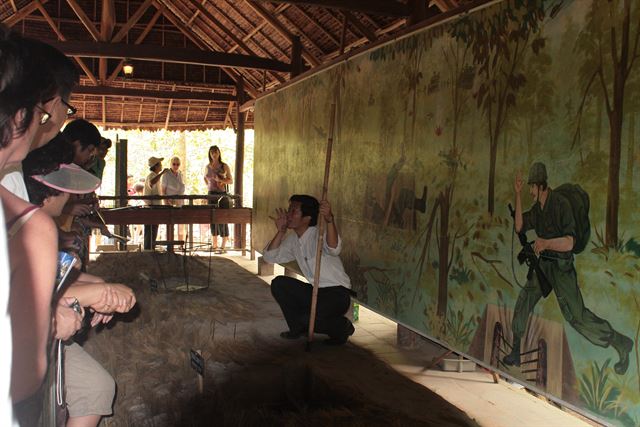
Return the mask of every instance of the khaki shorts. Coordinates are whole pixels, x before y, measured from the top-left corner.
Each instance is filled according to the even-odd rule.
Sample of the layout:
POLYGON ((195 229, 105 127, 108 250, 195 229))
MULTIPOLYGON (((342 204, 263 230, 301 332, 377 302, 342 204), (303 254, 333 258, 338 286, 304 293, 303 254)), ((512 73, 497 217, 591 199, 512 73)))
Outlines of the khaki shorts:
POLYGON ((115 394, 115 382, 111 375, 78 344, 73 343, 65 346, 64 364, 65 386, 66 401, 70 417, 77 417, 91 415, 111 415, 113 402, 115 394))

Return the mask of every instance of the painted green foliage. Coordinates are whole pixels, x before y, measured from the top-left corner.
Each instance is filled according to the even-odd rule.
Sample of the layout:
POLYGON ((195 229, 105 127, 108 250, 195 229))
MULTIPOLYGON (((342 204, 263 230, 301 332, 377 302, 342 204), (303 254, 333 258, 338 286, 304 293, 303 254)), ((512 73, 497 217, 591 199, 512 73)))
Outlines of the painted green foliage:
MULTIPOLYGON (((284 206, 289 195, 302 192, 320 195, 330 107, 336 83, 341 85, 329 193, 344 240, 343 261, 362 302, 489 364, 486 348, 490 343, 494 316, 502 323, 505 338, 509 341, 512 311, 528 270, 514 259, 520 248, 506 204, 514 202, 513 182, 517 172, 525 173, 534 160, 546 163, 552 189, 566 182, 579 183, 590 196, 591 243, 575 259, 578 285, 586 306, 634 341, 629 367, 623 376, 612 369, 619 355, 610 347, 597 347, 578 334, 562 316, 555 293, 537 303, 530 323, 525 349, 547 329, 561 332, 561 340, 547 342, 550 357, 561 353, 565 359, 551 363, 564 369, 537 387, 554 390, 557 397, 623 425, 637 423, 640 418, 640 362, 637 357, 640 326, 640 227, 637 134, 635 123, 640 112, 640 71, 636 67, 640 1, 514 0, 494 5, 390 43, 257 101, 253 241, 260 249, 274 233, 269 217, 275 208, 284 206)), ((532 203, 524 189, 523 210, 528 210, 532 203)), ((526 380, 521 370, 509 370, 510 374, 526 380)))

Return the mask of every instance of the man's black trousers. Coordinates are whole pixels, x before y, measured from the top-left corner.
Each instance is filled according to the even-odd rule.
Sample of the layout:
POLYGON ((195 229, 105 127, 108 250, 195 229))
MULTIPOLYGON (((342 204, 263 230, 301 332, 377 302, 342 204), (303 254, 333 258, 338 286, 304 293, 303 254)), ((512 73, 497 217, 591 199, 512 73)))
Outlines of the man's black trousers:
MULTIPOLYGON (((280 306, 291 333, 302 333, 308 330, 309 318, 313 286, 309 284, 287 276, 278 276, 271 282, 271 293, 280 306)), ((351 322, 345 316, 350 306, 350 294, 347 288, 340 286, 319 288, 316 312, 315 332, 326 334, 333 338, 343 339, 350 334, 351 328, 351 322)))

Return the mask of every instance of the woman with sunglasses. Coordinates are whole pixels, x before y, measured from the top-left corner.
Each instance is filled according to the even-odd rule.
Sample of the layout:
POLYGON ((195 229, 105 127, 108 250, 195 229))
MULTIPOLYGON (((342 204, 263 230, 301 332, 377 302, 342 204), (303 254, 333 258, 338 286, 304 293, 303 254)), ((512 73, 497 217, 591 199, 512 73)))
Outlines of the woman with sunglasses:
MULTIPOLYGON (((164 174, 161 179, 161 194, 167 196, 180 195, 184 195, 185 191, 185 186, 182 173, 180 169, 181 162, 179 157, 175 156, 171 158, 170 167, 167 173, 164 174)), ((167 205, 182 206, 184 203, 183 199, 166 199, 165 201, 167 205)))
MULTIPOLYGON (((181 162, 179 157, 175 156, 171 158, 170 167, 167 172, 162 176, 160 185, 161 193, 166 196, 184 195, 185 191, 185 186, 182 173, 180 169, 181 162)), ((182 206, 184 203, 184 199, 165 199, 165 205, 182 206)), ((178 229, 177 238, 179 240, 183 240, 184 236, 184 224, 177 224, 177 231, 178 229)))
MULTIPOLYGON (((3 182, 0 191, 3 219, 7 225, 6 244, 4 226, 0 240, 0 253, 7 245, 10 255, 9 264, 11 275, 9 302, 9 313, 11 318, 12 340, 7 340, 6 329, 2 330, 2 343, 5 347, 0 370, 6 368, 6 360, 11 356, 11 397, 14 403, 20 402, 34 393, 41 384, 46 368, 46 346, 49 335, 51 316, 51 298, 56 271, 57 255, 57 233, 53 221, 35 207, 6 189, 3 182)), ((65 68, 69 61, 62 53, 43 43, 23 38, 8 31, 0 25, 0 170, 20 163, 33 146, 47 142, 60 130, 53 127, 51 121, 58 112, 55 108, 60 102, 63 89, 62 81, 77 81, 77 73, 71 64, 71 77, 62 78, 58 72, 65 68)), ((0 309, 4 310, 6 300, 5 296, 9 288, 6 275, 0 280, 0 309)), ((7 263, 6 254, 0 254, 0 263, 7 263)), ((0 384, 3 394, 5 384, 0 384)), ((71 323, 76 321, 70 316, 71 323)), ((9 378, 2 373, 2 378, 9 378)))

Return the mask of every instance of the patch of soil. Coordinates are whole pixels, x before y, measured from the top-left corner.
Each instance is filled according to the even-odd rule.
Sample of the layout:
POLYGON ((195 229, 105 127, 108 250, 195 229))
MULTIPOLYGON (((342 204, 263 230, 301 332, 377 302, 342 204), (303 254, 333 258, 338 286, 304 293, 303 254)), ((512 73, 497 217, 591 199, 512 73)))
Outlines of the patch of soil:
POLYGON ((265 283, 230 260, 215 256, 209 272, 208 258, 184 260, 180 255, 129 254, 104 254, 90 265, 90 272, 111 281, 123 282, 135 289, 139 307, 135 313, 118 317, 107 327, 90 332, 84 347, 116 378, 118 389, 113 416, 102 421, 106 426, 298 426, 473 426, 474 421, 434 393, 399 374, 368 351, 351 344, 335 348, 314 343, 312 351, 306 352, 303 340, 292 341, 279 339, 278 334, 285 326, 282 316, 265 283), (162 276, 184 278, 186 261, 190 282, 210 285, 207 289, 189 293, 173 291, 162 286, 162 276), (204 393, 199 395, 197 375, 190 367, 190 349, 200 350, 205 360, 204 393), (141 274, 158 282, 158 291, 152 293, 150 283, 141 274))

